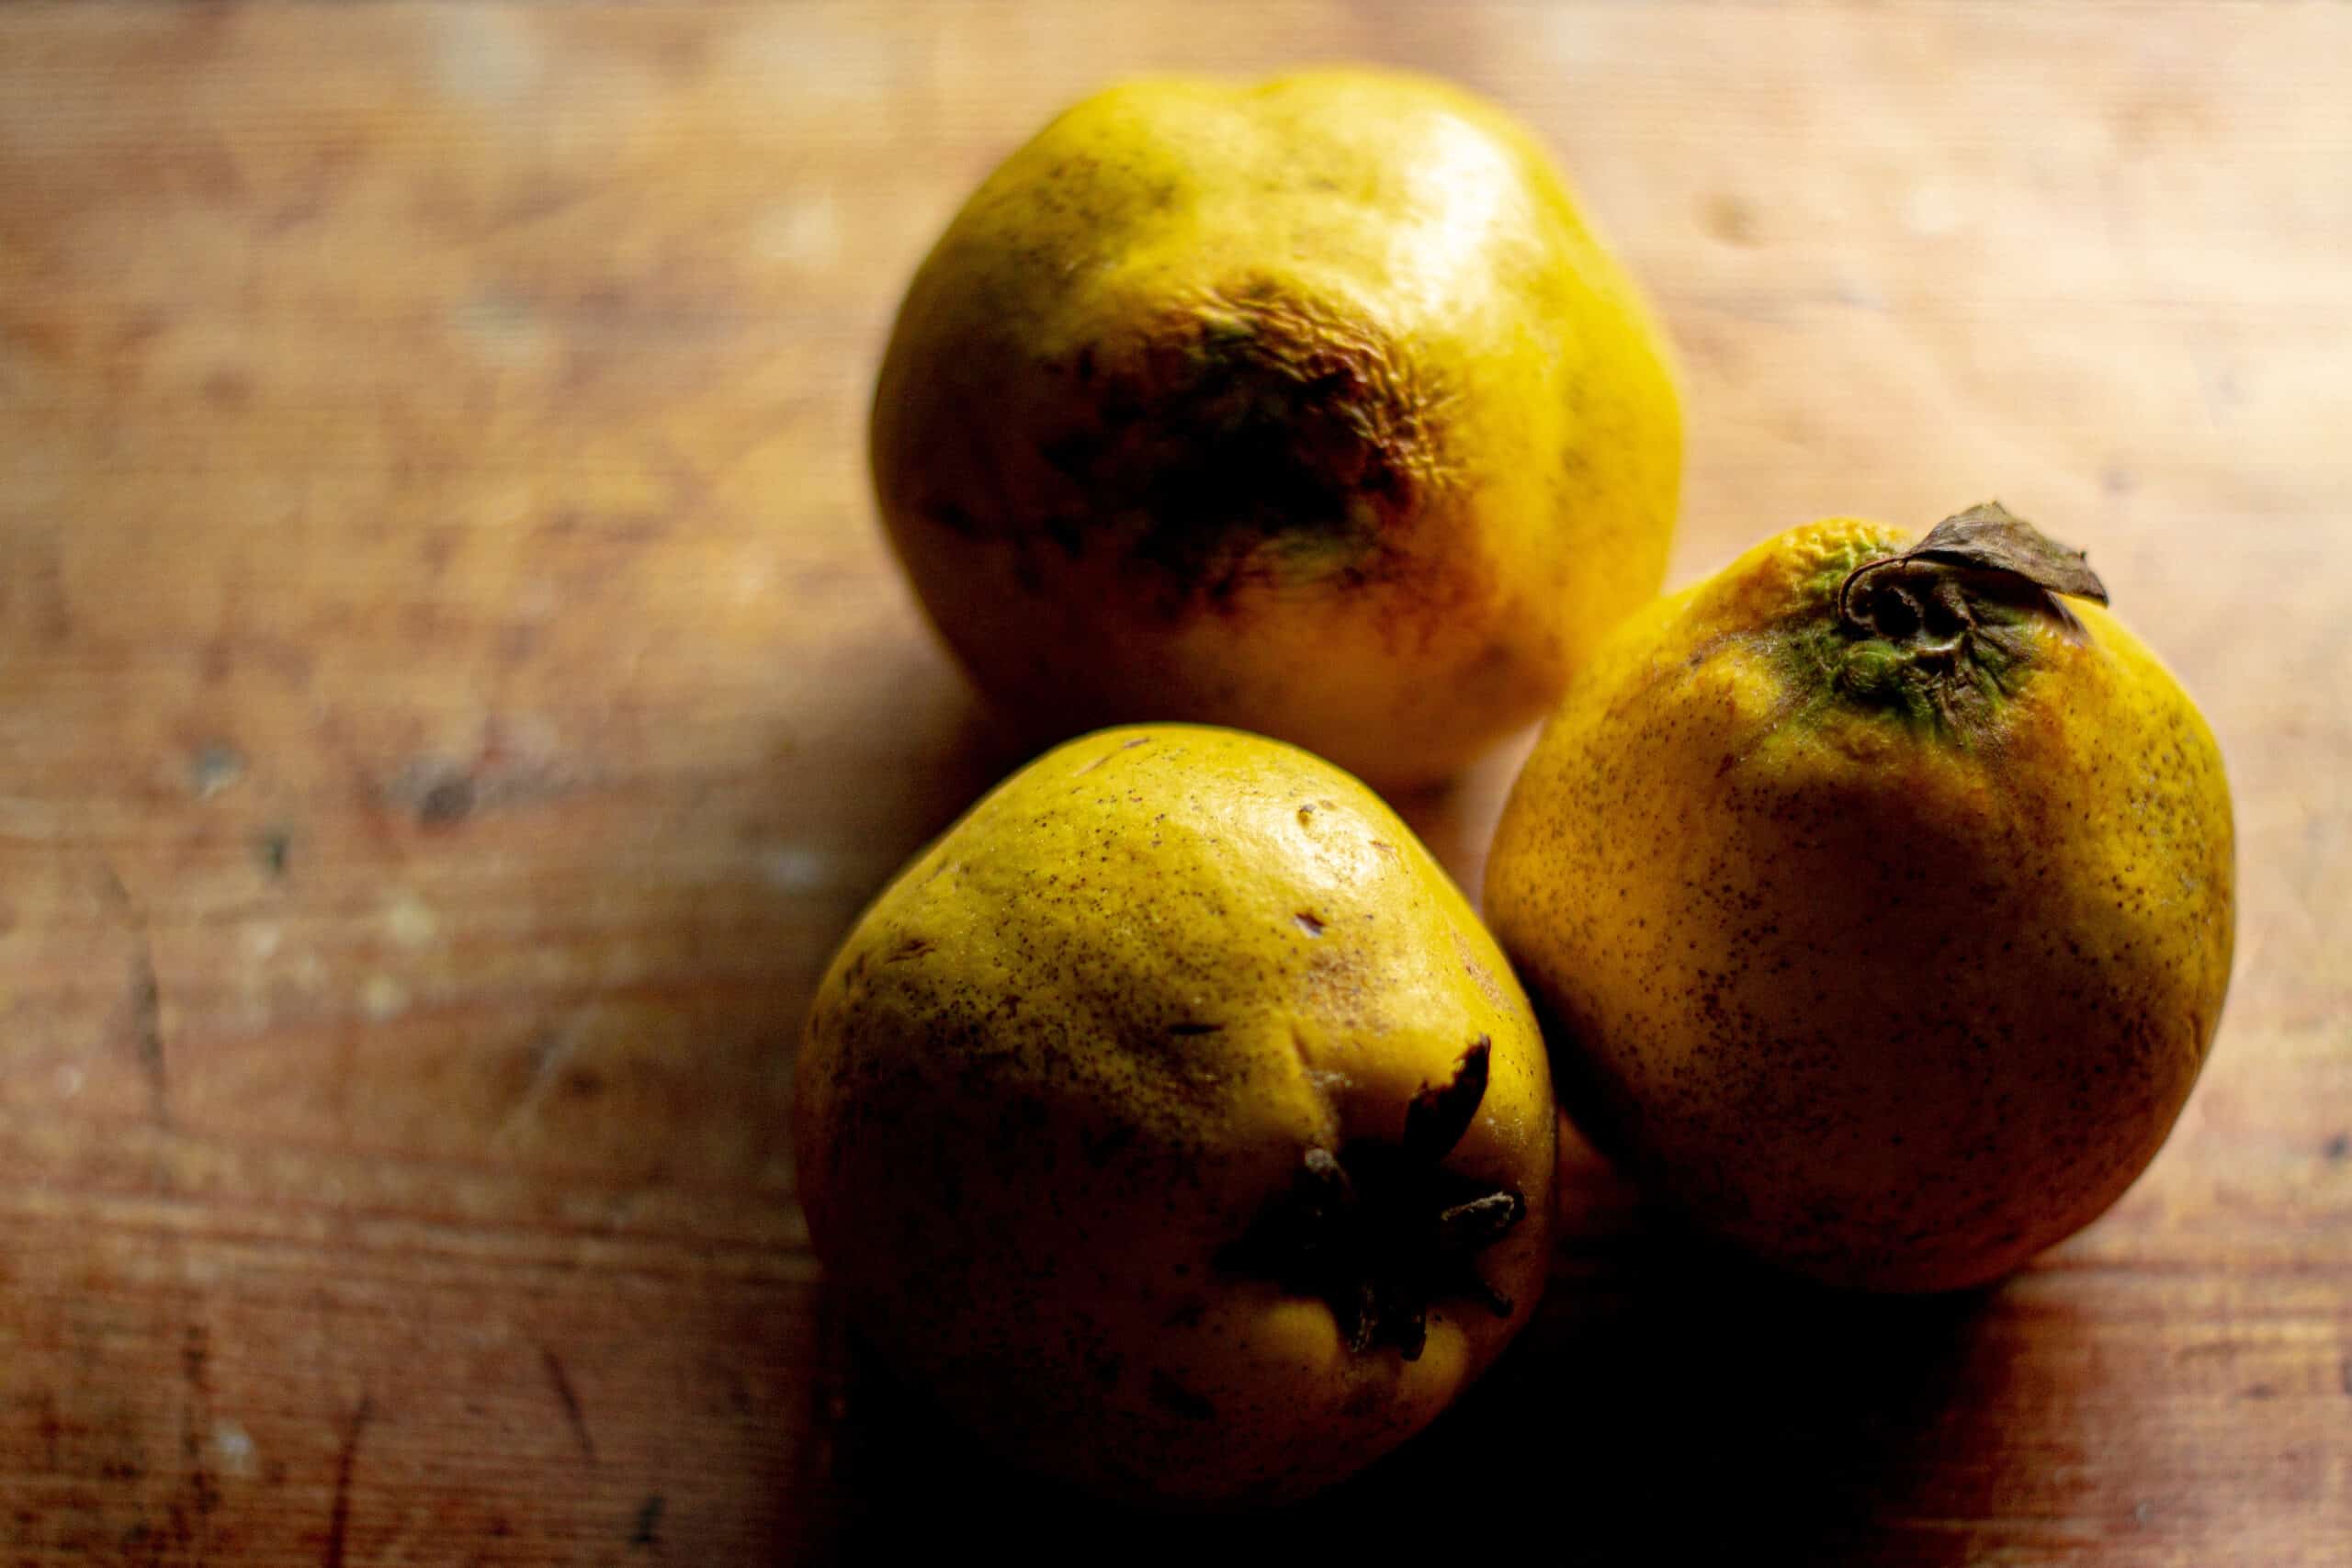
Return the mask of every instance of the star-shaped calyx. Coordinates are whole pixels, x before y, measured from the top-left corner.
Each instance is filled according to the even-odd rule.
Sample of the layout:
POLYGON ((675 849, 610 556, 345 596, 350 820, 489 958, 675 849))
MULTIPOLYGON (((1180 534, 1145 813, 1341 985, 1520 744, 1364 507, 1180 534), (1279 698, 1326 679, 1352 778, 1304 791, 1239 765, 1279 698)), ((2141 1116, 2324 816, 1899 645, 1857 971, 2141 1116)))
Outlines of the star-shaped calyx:
POLYGON ((1419 1359, 1426 1340, 1426 1311, 1440 1299, 1467 1298, 1507 1318, 1514 1303, 1477 1273, 1476 1256, 1509 1233, 1527 1213, 1523 1194, 1445 1168, 1442 1162, 1467 1132, 1487 1089, 1490 1040, 1482 1034, 1462 1054, 1451 1081, 1424 1087, 1408 1105, 1401 1141, 1351 1140, 1338 1151, 1310 1147, 1291 1187, 1269 1203, 1219 1262, 1236 1272, 1272 1280, 1285 1292, 1319 1298, 1329 1305, 1351 1350, 1361 1354, 1381 1345, 1394 1346, 1407 1361, 1419 1359))

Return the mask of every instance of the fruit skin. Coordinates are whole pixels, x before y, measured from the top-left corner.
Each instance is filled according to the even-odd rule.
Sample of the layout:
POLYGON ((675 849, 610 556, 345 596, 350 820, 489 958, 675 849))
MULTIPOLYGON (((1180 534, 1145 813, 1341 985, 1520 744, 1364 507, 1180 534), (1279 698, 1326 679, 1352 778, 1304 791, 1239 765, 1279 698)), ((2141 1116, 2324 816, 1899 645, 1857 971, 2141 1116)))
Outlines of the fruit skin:
POLYGON ((1091 734, 1046 755, 1001 786, 910 865, 864 914, 821 982, 798 1060, 795 1137, 801 1199, 828 1275, 876 1348, 1012 1460, 1117 1497, 1164 1504, 1237 1505, 1296 1497, 1351 1472, 1424 1426, 1486 1367, 1529 1316, 1544 1280, 1557 1125, 1541 1039, 1524 996, 1467 903, 1402 822, 1355 780, 1305 752, 1254 736, 1181 725, 1091 734), (1346 1348, 1330 1307, 1234 1272, 1220 1260, 1295 1181, 1306 1150, 1399 1137, 1409 1100, 1452 1075, 1467 1044, 1491 1042, 1485 1100, 1444 1166, 1523 1194, 1526 1218, 1476 1259, 1480 1275, 1515 1302, 1508 1319, 1467 1300, 1436 1303, 1419 1358, 1346 1348))
POLYGON ((1962 1287, 1997 1277, 2102 1213, 2155 1155, 2188 1094, 2211 1043, 2231 970, 2234 851, 2229 797, 2216 743, 2190 702, 2145 647, 2098 606, 2078 603, 2079 638, 2051 615, 2024 617, 2025 670, 1958 730, 1828 693, 1801 652, 1836 621, 1828 602, 1852 565, 1898 550, 1908 536, 1872 523, 1836 518, 1785 533, 1623 626, 1548 723, 1509 801, 1487 866, 1489 919, 1544 1014, 1565 1110, 1659 1197, 1700 1227, 1782 1267, 1836 1284, 1905 1292, 1962 1287))
POLYGON ((1679 479, 1679 417, 1660 338, 1623 273, 1589 233, 1542 146, 1486 102, 1426 77, 1328 68, 1248 85, 1155 78, 1110 88, 1065 112, 991 175, 958 214, 912 281, 879 376, 870 451, 882 518, 930 615, 983 689, 1040 739, 1125 720, 1173 718, 1236 725, 1301 743, 1385 788, 1442 778, 1546 709, 1606 627, 1655 593, 1664 571, 1679 479))

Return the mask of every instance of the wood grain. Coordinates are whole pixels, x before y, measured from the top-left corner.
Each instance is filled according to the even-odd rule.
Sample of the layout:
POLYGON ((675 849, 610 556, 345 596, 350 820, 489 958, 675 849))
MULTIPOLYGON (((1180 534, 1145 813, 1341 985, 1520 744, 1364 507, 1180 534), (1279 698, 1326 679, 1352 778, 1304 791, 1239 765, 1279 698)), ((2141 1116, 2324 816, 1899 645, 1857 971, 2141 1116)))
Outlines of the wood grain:
MULTIPOLYGON (((1566 1562, 2343 1563, 2352 1553, 2352 735, 2339 690, 2352 671, 2352 9, 2304 5, 1098 5, 1011 0, 991 6, 9 7, 0 27, 0 1552, 17 1562, 767 1562, 1009 1538, 1027 1551, 1376 1547, 1538 1529, 1566 1562), (2085 547, 2129 618, 2203 699, 2233 770, 2245 881, 2238 977, 2214 1063, 2165 1155, 2113 1214, 1995 1293, 1878 1306, 1811 1298, 1692 1257, 1581 1159, 1553 1293, 1529 1345, 1440 1429, 1330 1499, 1252 1525, 1138 1524, 1002 1474, 847 1352, 795 1208, 783 1111, 797 1016, 833 941, 898 862, 1014 761, 926 635, 874 527, 862 471, 864 399, 899 288, 966 189, 1058 104, 1142 67, 1251 73, 1332 55, 1392 60, 1455 74, 1536 123, 1659 302, 1680 349, 1692 441, 1678 581, 1769 531, 1829 511, 1925 523, 1990 494, 2085 547)), ((1411 814, 1471 885, 1516 749, 1411 814)))

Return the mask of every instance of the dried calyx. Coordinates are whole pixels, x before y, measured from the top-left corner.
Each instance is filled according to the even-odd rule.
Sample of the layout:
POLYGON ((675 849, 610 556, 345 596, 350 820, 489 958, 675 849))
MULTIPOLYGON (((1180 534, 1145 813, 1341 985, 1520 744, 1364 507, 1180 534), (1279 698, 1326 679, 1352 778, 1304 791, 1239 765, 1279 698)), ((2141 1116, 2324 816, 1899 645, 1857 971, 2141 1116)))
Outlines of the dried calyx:
POLYGON ((1442 1163, 1470 1127, 1487 1089, 1490 1041, 1482 1035, 1463 1055, 1449 1083, 1425 1087, 1408 1105, 1401 1142, 1351 1141, 1339 1151, 1310 1148, 1291 1188, 1271 1203, 1219 1262, 1234 1271, 1272 1280, 1286 1292, 1319 1298, 1329 1305, 1351 1350, 1362 1353, 1382 1345, 1394 1346, 1407 1360, 1418 1359, 1425 1343, 1427 1310, 1439 1300, 1465 1297, 1507 1318, 1514 1304, 1476 1272, 1476 1256, 1509 1233, 1526 1214, 1524 1196, 1445 1168, 1442 1163))
POLYGON ((2059 545, 1994 502, 1947 518, 1910 550, 1856 565, 1839 583, 1836 597, 1837 631, 1846 646, 1836 660, 1837 686, 1849 695, 1898 707, 1911 716, 1959 730, 1973 712, 2009 693, 2030 652, 2023 626, 2028 617, 2046 617, 2077 638, 2085 630, 2059 594, 2107 603, 2107 592, 2080 552, 2059 545))

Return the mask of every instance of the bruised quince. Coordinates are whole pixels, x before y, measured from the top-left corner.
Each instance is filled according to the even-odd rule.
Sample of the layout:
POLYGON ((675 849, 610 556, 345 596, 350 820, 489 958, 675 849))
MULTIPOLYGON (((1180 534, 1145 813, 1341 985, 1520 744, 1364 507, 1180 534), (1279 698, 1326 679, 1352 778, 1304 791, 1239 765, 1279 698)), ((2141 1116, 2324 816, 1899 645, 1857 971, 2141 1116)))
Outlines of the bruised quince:
POLYGON ((1526 1320, 1544 1281, 1556 1125, 1543 1046, 1524 995, 1460 893, 1398 818, 1345 773, 1290 747, 1230 730, 1167 725, 1093 733, 1047 754, 1001 785, 902 872, 848 936, 815 998, 798 1062, 795 1134, 801 1198, 827 1273, 873 1346, 987 1442, 1018 1462, 1118 1498, 1231 1506, 1294 1497, 1347 1475, 1421 1428, 1488 1364, 1526 1320))
POLYGON ((2101 607, 2106 593, 2081 558, 1991 504, 1947 520, 1919 542, 1878 524, 1837 519, 1790 531, 1626 625, 1550 720, 1507 806, 1487 871, 1488 914, 1544 1015, 1564 1104, 1600 1145, 1689 1221, 1782 1267, 1839 1284, 1910 1292, 1965 1286, 2002 1274, 2099 1215, 2150 1162, 2203 1066, 2229 981, 2233 931, 2233 816, 2219 751, 2195 707, 2153 655, 2101 607))
POLYGON ((1437 81, 1392 72, 1326 68, 1248 85, 1163 78, 1114 86, 1069 109, 994 172, 959 212, 911 282, 878 378, 871 431, 875 484, 890 537, 944 639, 1009 716, 1040 739, 1138 718, 1227 723, 1297 742, 1385 788, 1435 780, 1544 711, 1606 627, 1657 592, 1679 485, 1679 418, 1659 334, 1534 137, 1490 105, 1437 81))

